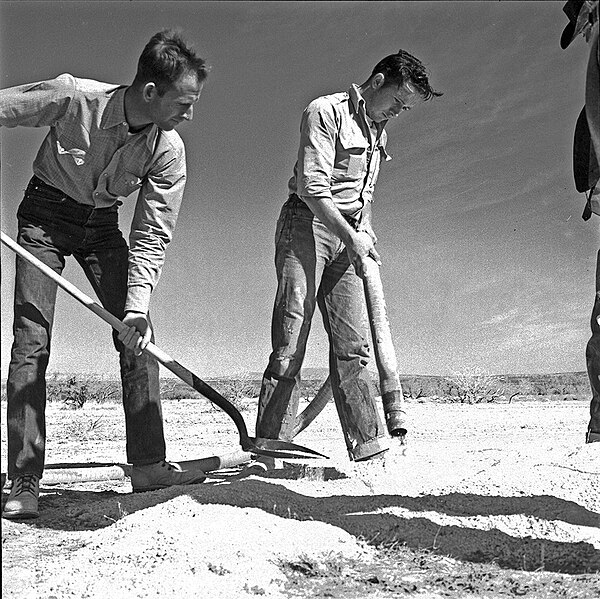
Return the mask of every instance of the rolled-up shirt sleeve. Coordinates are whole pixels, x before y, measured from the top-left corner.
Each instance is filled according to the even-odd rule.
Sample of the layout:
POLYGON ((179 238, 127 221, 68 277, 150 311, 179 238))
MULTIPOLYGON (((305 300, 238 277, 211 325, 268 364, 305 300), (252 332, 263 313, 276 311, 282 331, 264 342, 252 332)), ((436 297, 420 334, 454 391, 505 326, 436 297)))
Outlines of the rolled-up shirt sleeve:
POLYGON ((336 123, 336 116, 330 103, 324 101, 320 98, 310 103, 304 111, 302 116, 300 130, 301 135, 297 166, 298 196, 316 199, 323 198, 332 198, 331 184, 336 152, 336 143, 338 127, 336 123))
POLYGON ((181 142, 173 151, 161 156, 146 178, 139 193, 132 222, 129 240, 130 245, 129 259, 128 293, 125 310, 148 313, 151 295, 158 283, 164 262, 166 249, 172 238, 183 196, 186 180, 186 163, 184 146, 181 142))
POLYGON ((71 75, 65 74, 51 80, 21 85, 0 90, 0 125, 9 128, 20 126, 38 127, 51 126, 64 117, 68 110, 71 101, 75 93, 75 80, 71 75))
POLYGON ((586 113, 590 135, 598 161, 600 161, 600 60, 599 29, 600 25, 596 24, 595 28, 595 32, 592 38, 590 53, 588 61, 586 76, 586 84, 585 101, 586 113))

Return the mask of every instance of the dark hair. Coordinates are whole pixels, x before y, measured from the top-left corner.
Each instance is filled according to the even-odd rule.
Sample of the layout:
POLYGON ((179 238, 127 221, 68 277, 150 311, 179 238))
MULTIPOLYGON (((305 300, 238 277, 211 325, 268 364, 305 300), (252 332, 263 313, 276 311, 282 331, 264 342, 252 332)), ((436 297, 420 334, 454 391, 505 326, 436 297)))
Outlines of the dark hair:
POLYGON ((203 59, 196 55, 192 48, 188 46, 177 31, 166 29, 155 34, 145 46, 139 59, 134 83, 143 84, 151 81, 156 84, 158 92, 161 96, 176 82, 183 76, 189 73, 195 73, 200 83, 207 78, 210 69, 203 59))
POLYGON ((442 93, 434 90, 429 83, 427 70, 421 61, 404 50, 400 49, 397 54, 387 56, 380 61, 374 68, 371 74, 371 77, 378 73, 384 74, 385 80, 384 86, 389 83, 394 84, 401 85, 407 82, 413 83, 422 97, 426 100, 443 95, 442 93))

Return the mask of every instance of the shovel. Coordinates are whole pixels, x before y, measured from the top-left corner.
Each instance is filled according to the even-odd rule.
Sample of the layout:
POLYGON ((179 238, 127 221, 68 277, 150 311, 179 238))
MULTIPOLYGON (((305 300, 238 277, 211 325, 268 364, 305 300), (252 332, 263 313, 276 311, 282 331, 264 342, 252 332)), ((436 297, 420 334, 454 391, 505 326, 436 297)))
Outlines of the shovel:
MULTIPOLYGON (((247 428, 242 416, 235 406, 227 400, 223 396, 152 343, 149 343, 143 351, 154 357, 161 364, 176 375, 187 384, 200 393, 228 414, 233 421, 239 433, 240 443, 242 450, 254 454, 279 458, 295 458, 300 459, 326 456, 308 448, 285 441, 252 437, 248 435, 247 428)), ((124 323, 45 264, 19 245, 2 231, 0 231, 2 243, 12 250, 19 256, 39 269, 60 287, 113 327, 118 333, 129 328, 124 323)))

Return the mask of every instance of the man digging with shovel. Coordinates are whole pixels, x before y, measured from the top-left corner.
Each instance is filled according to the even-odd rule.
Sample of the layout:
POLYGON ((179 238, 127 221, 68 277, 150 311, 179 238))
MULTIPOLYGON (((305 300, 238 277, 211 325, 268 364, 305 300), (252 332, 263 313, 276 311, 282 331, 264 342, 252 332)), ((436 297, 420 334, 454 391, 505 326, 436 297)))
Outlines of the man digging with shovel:
MULTIPOLYGON (((296 422, 300 373, 315 307, 319 306, 329 341, 329 366, 332 390, 350 459, 356 461, 369 460, 385 452, 388 445, 368 379, 369 346, 364 328, 365 300, 362 278, 367 260, 380 261, 375 246, 376 238, 371 225, 371 203, 381 161, 387 159, 385 123, 425 100, 442 95, 430 86, 426 69, 420 61, 404 50, 379 61, 365 83, 352 86, 348 91, 320 97, 311 102, 302 115, 298 158, 289 185, 289 197, 283 207, 277 224, 275 264, 278 282, 271 327, 273 349, 262 381, 255 434, 263 438, 291 440, 296 422)), ((268 469, 275 467, 274 459, 259 457, 254 465, 268 469)))
MULTIPOLYGON (((119 352, 127 439, 127 459, 132 465, 131 483, 135 492, 203 482, 205 474, 198 470, 183 471, 167 461, 159 388, 159 364, 143 350, 154 340, 149 314, 150 298, 160 276, 166 247, 171 240, 186 181, 185 147, 175 129, 181 122, 191 120, 209 70, 204 62, 175 32, 165 30, 154 35, 141 53, 134 82, 129 86, 112 85, 64 74, 51 80, 0 90, 0 126, 51 127, 34 160, 33 173, 18 211, 18 242, 35 257, 61 274, 67 255, 74 255, 105 308, 128 326, 113 338, 119 352), (118 209, 123 199, 139 189, 128 245, 118 227, 118 209)), ((28 262, 17 257, 14 305, 14 339, 7 381, 8 474, 13 487, 3 510, 3 518, 33 518, 38 516, 39 481, 44 471, 45 439, 46 368, 48 364, 57 285, 28 262)))

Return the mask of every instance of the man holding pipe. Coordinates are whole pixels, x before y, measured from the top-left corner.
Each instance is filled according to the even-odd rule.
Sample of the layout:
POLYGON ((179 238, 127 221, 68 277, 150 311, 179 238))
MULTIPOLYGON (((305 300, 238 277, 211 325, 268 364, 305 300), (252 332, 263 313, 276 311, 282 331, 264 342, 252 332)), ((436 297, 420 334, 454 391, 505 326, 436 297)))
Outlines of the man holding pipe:
MULTIPOLYGON (((183 471, 167 461, 159 388, 159 365, 142 350, 154 339, 149 314, 150 298, 160 276, 167 245, 171 240, 186 181, 185 147, 175 129, 181 122, 191 120, 209 69, 177 32, 165 30, 153 35, 140 56, 136 76, 130 86, 108 84, 63 74, 51 80, 0 90, 0 126, 50 127, 33 164, 33 175, 18 210, 18 243, 60 275, 65 265, 65 257, 72 254, 84 271, 104 307, 129 326, 113 339, 119 353, 127 438, 127 459, 132 465, 132 490, 143 491, 201 482, 206 478, 201 471, 183 471), (128 245, 118 227, 118 209, 123 199, 139 189, 128 245)), ((14 338, 7 381, 8 474, 13 486, 3 512, 3 518, 32 518, 38 516, 39 479, 44 475, 46 375, 57 289, 56 284, 27 261, 17 258, 14 303, 14 338)))
MULTIPOLYGON (((313 100, 304 111, 301 119, 299 153, 289 185, 289 197, 283 207, 277 224, 275 265, 278 282, 271 327, 272 351, 262 381, 256 427, 256 436, 289 441, 296 419, 300 373, 315 307, 319 306, 329 341, 329 365, 333 394, 350 459, 355 461, 368 460, 388 450, 386 435, 376 407, 366 367, 370 357, 365 324, 365 300, 362 280, 363 260, 381 261, 375 248, 376 238, 371 225, 371 204, 381 161, 390 159, 386 152, 386 122, 441 93, 432 90, 424 64, 407 52, 402 50, 379 61, 364 84, 352 86, 347 92, 330 94, 313 100)), ((274 465, 265 458, 258 458, 268 468, 274 465)))

